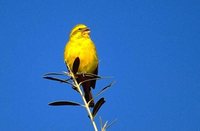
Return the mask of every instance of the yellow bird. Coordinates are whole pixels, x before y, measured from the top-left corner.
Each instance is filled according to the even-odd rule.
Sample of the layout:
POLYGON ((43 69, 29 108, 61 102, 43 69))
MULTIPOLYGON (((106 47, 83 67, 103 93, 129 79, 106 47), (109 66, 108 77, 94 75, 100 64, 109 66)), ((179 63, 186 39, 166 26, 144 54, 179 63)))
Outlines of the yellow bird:
MULTIPOLYGON (((77 78, 77 82, 79 83, 86 80, 90 78, 91 79, 91 77, 88 77, 84 75, 84 74, 91 73, 97 75, 98 73, 98 58, 95 45, 94 44, 90 37, 90 30, 86 25, 82 24, 78 24, 72 29, 69 38, 69 40, 66 45, 64 53, 64 60, 65 62, 73 72, 76 76, 77 78), (83 75, 76 75, 77 74, 81 74, 83 75)), ((96 80, 92 80, 93 81, 88 81, 83 83, 82 85, 84 93, 85 98, 87 102, 91 101, 90 102, 89 106, 92 107, 94 106, 94 101, 90 99, 92 99, 91 86, 93 89, 95 88, 96 80)))

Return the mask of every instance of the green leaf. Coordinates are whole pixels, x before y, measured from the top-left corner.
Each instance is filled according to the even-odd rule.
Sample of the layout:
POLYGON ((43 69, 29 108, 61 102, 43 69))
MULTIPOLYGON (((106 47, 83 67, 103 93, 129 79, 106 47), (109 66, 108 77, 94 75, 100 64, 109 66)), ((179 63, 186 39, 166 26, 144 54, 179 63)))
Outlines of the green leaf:
POLYGON ((51 72, 49 73, 44 74, 44 76, 55 75, 64 75, 66 74, 62 73, 51 72))
POLYGON ((43 78, 50 80, 52 80, 61 82, 70 84, 72 83, 68 82, 70 79, 65 80, 58 78, 46 76, 43 76, 43 78))
POLYGON ((47 105, 54 106, 81 106, 81 104, 75 102, 69 101, 54 101, 56 102, 52 102, 47 105))
POLYGON ((92 112, 93 117, 95 117, 95 116, 101 107, 105 102, 104 98, 100 98, 102 99, 99 99, 97 103, 95 105, 92 112))
POLYGON ((99 96, 101 94, 107 89, 112 86, 114 82, 111 82, 111 83, 100 90, 96 96, 99 96))

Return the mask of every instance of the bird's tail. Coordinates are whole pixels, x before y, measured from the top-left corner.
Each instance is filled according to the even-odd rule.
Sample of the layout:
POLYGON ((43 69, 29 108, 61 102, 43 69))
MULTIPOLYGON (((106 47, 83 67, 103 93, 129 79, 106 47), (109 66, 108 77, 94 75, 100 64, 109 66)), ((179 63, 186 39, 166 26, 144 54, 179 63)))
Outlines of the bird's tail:
POLYGON ((94 102, 91 91, 91 88, 86 86, 87 87, 83 86, 84 96, 88 104, 89 101, 89 107, 94 107, 94 102))

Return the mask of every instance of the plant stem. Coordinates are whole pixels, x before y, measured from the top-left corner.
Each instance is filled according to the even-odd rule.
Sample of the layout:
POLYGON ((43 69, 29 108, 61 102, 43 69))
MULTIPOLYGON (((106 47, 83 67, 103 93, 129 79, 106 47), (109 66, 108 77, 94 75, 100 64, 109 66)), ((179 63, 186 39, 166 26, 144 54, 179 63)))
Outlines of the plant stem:
POLYGON ((79 92, 81 96, 85 106, 84 106, 88 114, 92 124, 94 128, 94 131, 98 131, 96 124, 94 120, 94 116, 93 118, 91 111, 89 107, 89 105, 86 100, 80 86, 77 81, 74 74, 70 69, 68 65, 69 73, 70 71, 70 76, 71 76, 74 82, 74 86, 76 87, 79 92))

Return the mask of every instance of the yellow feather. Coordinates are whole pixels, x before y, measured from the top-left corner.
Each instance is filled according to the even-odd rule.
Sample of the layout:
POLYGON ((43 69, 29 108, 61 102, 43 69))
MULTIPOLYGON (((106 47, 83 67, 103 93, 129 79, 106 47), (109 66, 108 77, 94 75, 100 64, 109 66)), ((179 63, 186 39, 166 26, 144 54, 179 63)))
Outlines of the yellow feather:
POLYGON ((89 30, 86 26, 81 24, 74 27, 71 32, 70 35, 69 41, 67 42, 64 53, 64 59, 72 71, 74 61, 78 56, 80 60, 80 64, 78 70, 79 73, 94 73, 94 72, 98 65, 98 58, 95 46, 89 35, 90 31, 89 30))

